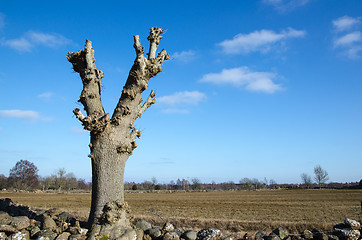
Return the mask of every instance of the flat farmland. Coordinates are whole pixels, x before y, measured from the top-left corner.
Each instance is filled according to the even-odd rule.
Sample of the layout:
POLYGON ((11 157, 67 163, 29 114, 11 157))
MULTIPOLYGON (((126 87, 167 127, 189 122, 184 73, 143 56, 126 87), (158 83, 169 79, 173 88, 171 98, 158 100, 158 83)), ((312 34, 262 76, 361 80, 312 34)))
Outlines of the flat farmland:
MULTIPOLYGON (((362 220, 361 208, 362 190, 264 190, 262 191, 227 191, 205 192, 148 193, 126 193, 125 197, 131 209, 131 214, 137 219, 142 218, 157 224, 161 224, 167 220, 172 222, 181 228, 187 228, 198 229, 206 227, 215 227, 232 232, 266 230, 281 226, 288 228, 291 232, 297 232, 306 228, 310 229, 315 227, 324 230, 330 230, 334 224, 341 222, 347 217, 360 221, 362 220)), ((0 198, 9 198, 22 204, 37 208, 47 209, 52 208, 60 208, 73 214, 82 220, 86 220, 89 211, 91 198, 90 193, 0 193, 0 198)))

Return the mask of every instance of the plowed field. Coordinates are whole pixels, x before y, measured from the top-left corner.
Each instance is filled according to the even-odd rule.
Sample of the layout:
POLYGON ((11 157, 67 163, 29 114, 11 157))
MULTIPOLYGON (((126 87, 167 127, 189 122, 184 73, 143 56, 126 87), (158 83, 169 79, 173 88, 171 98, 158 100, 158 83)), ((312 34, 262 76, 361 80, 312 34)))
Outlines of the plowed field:
MULTIPOLYGON (((127 193, 125 197, 131 208, 131 213, 137 218, 143 218, 157 224, 162 224, 162 222, 168 220, 183 228, 194 228, 214 227, 231 231, 245 231, 268 230, 279 226, 283 226, 294 232, 307 228, 331 229, 334 224, 341 222, 347 217, 360 221, 362 220, 361 213, 362 190, 266 190, 262 191, 234 191, 200 192, 156 193, 127 193)), ((89 193, 0 193, 0 198, 10 198, 25 205, 40 208, 61 208, 86 221, 89 209, 91 197, 89 193)))

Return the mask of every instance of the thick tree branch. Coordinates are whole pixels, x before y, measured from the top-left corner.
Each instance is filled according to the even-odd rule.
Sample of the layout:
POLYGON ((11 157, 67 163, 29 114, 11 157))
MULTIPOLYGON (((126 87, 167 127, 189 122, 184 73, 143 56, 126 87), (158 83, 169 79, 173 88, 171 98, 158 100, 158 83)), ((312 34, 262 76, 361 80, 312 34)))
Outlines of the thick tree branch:
MULTIPOLYGON (((163 49, 158 55, 156 59, 156 63, 160 65, 166 60, 169 60, 170 59, 168 54, 167 53, 165 49, 163 49)), ((162 69, 161 70, 162 72, 162 69)))
MULTIPOLYGON (((136 58, 132 67, 118 103, 112 117, 112 123, 115 125, 121 125, 122 122, 127 125, 132 125, 135 120, 150 106, 154 103, 154 96, 146 100, 145 104, 141 107, 142 101, 141 94, 148 88, 148 81, 162 71, 161 65, 164 61, 169 59, 169 56, 165 50, 163 50, 155 57, 159 42, 162 37, 163 30, 159 28, 155 27, 150 29, 150 34, 148 38, 150 42, 150 50, 148 59, 145 58, 144 53, 144 47, 141 46, 139 35, 134 35, 134 46, 136 53, 136 58)), ((153 91, 150 96, 154 95, 153 91)))
POLYGON ((78 119, 83 123, 86 117, 86 116, 83 115, 80 109, 76 108, 73 110, 73 112, 77 118, 78 119))
POLYGON ((148 69, 150 77, 150 78, 155 76, 160 72, 162 72, 162 68, 161 66, 164 61, 170 59, 168 54, 167 54, 166 50, 163 49, 158 55, 156 59, 154 59, 150 60, 151 64, 149 64, 149 69, 148 69))
POLYGON ((134 46, 136 53, 137 57, 144 56, 144 47, 141 46, 140 39, 139 35, 134 35, 134 46))
POLYGON ((85 44, 85 49, 81 50, 76 53, 70 51, 67 56, 68 61, 72 63, 74 71, 79 73, 83 83, 83 89, 79 100, 83 105, 86 112, 88 116, 95 115, 104 115, 105 113, 101 101, 101 86, 102 88, 101 80, 104 76, 103 72, 96 68, 95 64, 94 52, 91 41, 87 40, 85 44))
POLYGON ((150 34, 147 39, 150 41, 150 47, 148 55, 148 59, 150 60, 155 58, 157 49, 159 44, 160 39, 162 38, 161 33, 162 35, 163 31, 161 28, 156 27, 152 27, 150 30, 150 34))

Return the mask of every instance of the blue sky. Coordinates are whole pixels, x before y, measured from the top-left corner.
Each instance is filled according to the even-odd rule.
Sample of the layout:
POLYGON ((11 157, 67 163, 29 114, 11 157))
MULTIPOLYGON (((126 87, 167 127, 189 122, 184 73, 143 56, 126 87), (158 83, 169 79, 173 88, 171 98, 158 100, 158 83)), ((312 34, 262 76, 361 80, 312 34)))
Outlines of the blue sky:
POLYGON ((144 133, 137 142, 138 147, 126 164, 125 180, 138 182, 156 177, 159 182, 196 177, 205 182, 238 181, 243 178, 272 179, 279 183, 299 183, 301 173, 313 174, 313 167, 319 164, 329 172, 330 181, 342 182, 359 181, 362 175, 362 2, 358 0, 342 1, 326 0, 194 1, 160 1, 156 4, 151 1, 31 1, 0 1, 0 8, 0 167, 0 174, 7 175, 18 160, 25 159, 34 162, 43 177, 62 167, 78 176, 90 180, 89 135, 73 115, 73 109, 82 107, 77 103, 82 87, 81 81, 66 58, 67 52, 83 49, 86 38, 93 42, 97 67, 104 72, 102 99, 106 111, 112 113, 134 60, 133 35, 140 35, 142 44, 148 49, 147 35, 151 26, 167 29, 159 49, 165 48, 173 59, 163 64, 163 72, 151 80, 144 100, 152 89, 157 93, 157 101, 134 125, 144 133))

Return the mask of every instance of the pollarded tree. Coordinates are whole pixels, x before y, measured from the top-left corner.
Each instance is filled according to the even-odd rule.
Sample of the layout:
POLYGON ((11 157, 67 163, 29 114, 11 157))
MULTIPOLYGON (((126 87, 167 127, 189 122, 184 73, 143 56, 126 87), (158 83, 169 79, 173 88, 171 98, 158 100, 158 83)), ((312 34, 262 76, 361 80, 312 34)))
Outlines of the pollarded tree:
POLYGON ((144 49, 141 45, 139 35, 134 35, 134 48, 137 55, 129 74, 118 103, 111 117, 103 108, 101 100, 101 91, 102 85, 101 80, 104 76, 103 72, 96 68, 94 54, 91 41, 86 40, 85 49, 76 53, 70 52, 67 56, 68 61, 72 63, 74 71, 79 73, 83 84, 83 89, 79 101, 83 105, 86 112, 86 116, 77 108, 73 111, 75 115, 82 123, 85 129, 90 131, 90 155, 92 166, 92 198, 91 209, 88 222, 91 229, 88 239, 96 239, 105 236, 115 239, 124 238, 134 239, 135 233, 131 228, 127 215, 127 205, 124 201, 124 169, 127 160, 137 146, 135 141, 136 137, 140 137, 142 133, 133 126, 135 120, 141 116, 145 110, 155 103, 155 94, 152 90, 144 104, 141 97, 142 93, 147 89, 148 81, 162 71, 161 64, 170 57, 164 49, 156 55, 157 49, 163 32, 162 28, 152 27, 147 39, 151 42, 147 59, 144 54, 144 49))

